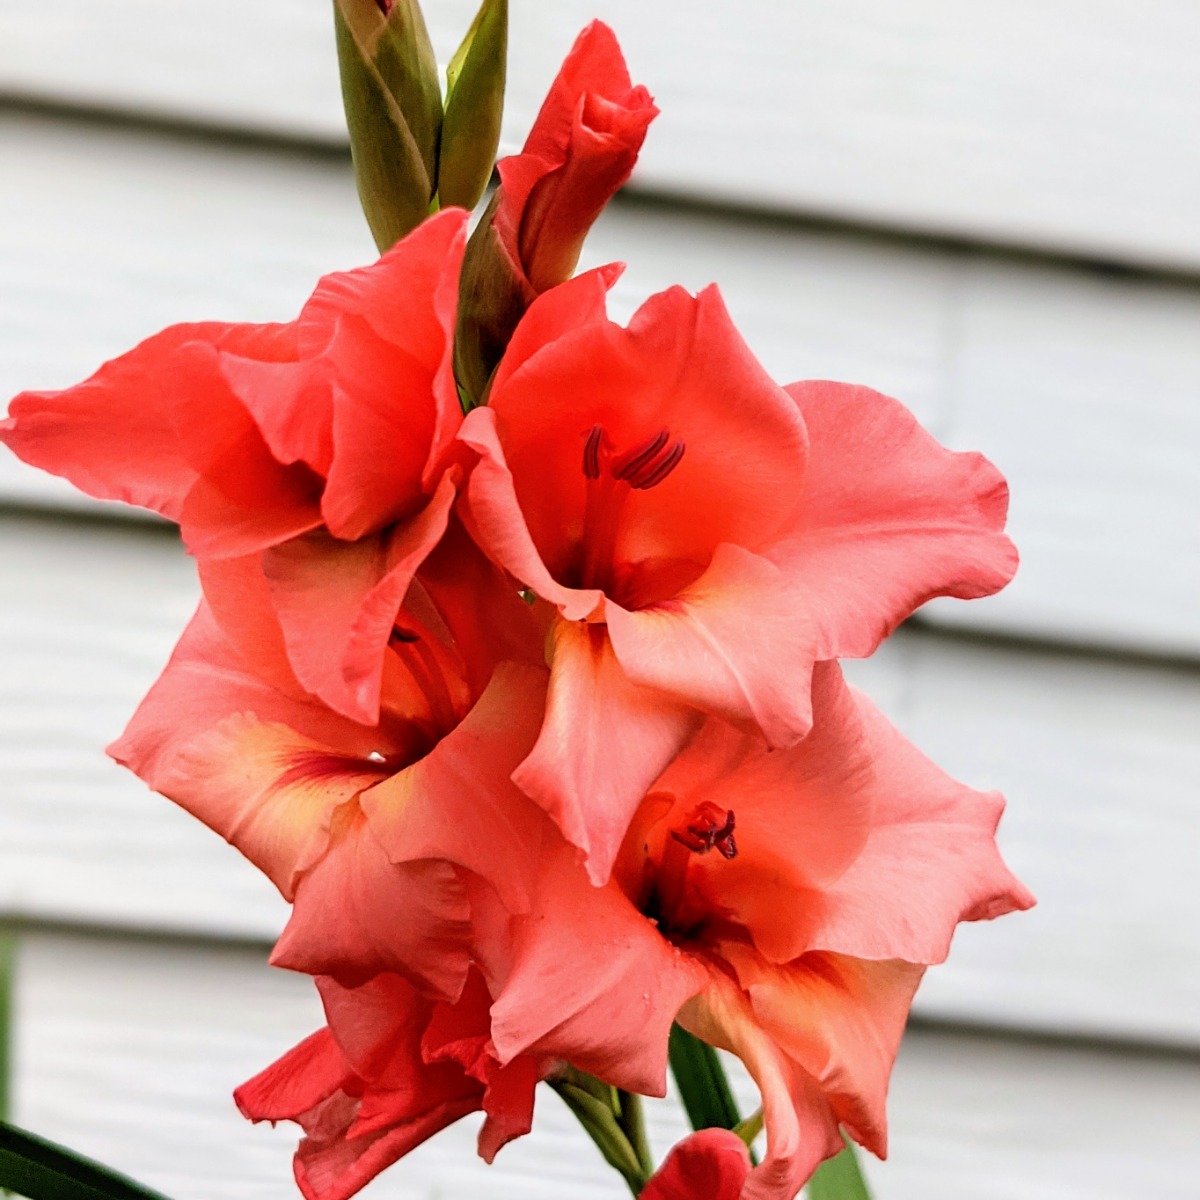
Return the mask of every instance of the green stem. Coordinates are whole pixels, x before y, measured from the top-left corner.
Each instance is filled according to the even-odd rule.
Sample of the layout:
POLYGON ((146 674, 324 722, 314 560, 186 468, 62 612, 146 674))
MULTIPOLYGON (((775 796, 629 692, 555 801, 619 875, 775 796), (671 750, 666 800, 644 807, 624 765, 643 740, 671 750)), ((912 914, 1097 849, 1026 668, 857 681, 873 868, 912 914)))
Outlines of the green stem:
POLYGON ((654 1164, 646 1131, 641 1096, 635 1093, 620 1091, 617 1096, 620 1107, 619 1123, 637 1159, 646 1180, 654 1173, 654 1164))
POLYGON ((639 1116, 631 1118, 640 1124, 640 1106, 623 1106, 621 1102, 626 1095, 578 1072, 571 1072, 571 1077, 551 1080, 550 1085, 569 1107, 598 1148, 606 1161, 622 1175, 635 1198, 639 1195, 654 1170, 635 1147, 621 1122, 623 1113, 636 1110, 639 1116))

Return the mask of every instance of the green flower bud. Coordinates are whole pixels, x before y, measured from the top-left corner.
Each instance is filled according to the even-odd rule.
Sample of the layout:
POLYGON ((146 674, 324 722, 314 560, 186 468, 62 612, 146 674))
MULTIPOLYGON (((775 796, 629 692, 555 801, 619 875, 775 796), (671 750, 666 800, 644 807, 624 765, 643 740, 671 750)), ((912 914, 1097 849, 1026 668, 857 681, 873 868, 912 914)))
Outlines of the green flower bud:
POLYGON ((334 0, 335 24, 343 97, 360 200, 378 248, 384 252, 420 223, 434 206, 437 187, 438 153, 442 123, 442 104, 435 57, 417 0, 334 0))
POLYGON ((484 0, 472 24, 447 69, 447 91, 438 170, 439 204, 473 208, 484 192, 494 164, 499 141, 506 76, 508 0, 484 0))

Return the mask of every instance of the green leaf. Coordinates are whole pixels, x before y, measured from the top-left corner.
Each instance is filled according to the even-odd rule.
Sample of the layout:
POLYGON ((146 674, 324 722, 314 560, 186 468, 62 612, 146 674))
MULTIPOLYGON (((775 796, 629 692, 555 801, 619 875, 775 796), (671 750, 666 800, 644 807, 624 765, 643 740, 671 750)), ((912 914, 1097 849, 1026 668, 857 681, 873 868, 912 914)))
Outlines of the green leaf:
POLYGON ((166 1200, 163 1196, 83 1156, 0 1121, 0 1187, 5 1187, 30 1200, 166 1200))
POLYGON ((693 1130, 714 1127, 733 1129, 740 1123, 740 1115, 715 1049, 677 1025, 673 1025, 669 1040, 669 1061, 693 1130))
POLYGON ((854 1146, 847 1141, 846 1148, 833 1158, 826 1161, 818 1168, 808 1185, 809 1200, 871 1200, 871 1195, 861 1171, 854 1146))
POLYGON ((0 1122, 6 1121, 10 1115, 11 1097, 12 1049, 14 1042, 12 1028, 15 981, 16 933, 0 924, 0 1122))

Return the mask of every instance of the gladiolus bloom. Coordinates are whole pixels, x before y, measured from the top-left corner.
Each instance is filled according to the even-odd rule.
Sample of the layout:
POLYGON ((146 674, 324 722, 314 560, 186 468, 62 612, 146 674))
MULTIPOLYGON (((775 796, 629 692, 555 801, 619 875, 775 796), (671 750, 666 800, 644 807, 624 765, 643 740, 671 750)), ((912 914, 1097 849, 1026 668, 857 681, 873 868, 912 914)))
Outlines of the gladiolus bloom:
POLYGON ((378 718, 381 671, 395 616, 416 569, 444 533, 459 477, 451 452, 461 413, 451 367, 457 276, 464 245, 466 214, 452 209, 428 221, 371 267, 325 277, 295 322, 285 325, 184 325, 168 328, 65 392, 24 393, 13 401, 0 436, 22 459, 64 476, 91 495, 145 506, 179 523, 186 546, 200 561, 202 584, 227 632, 252 657, 260 621, 279 623, 291 668, 303 687, 345 716, 370 724, 378 718), (266 614, 246 612, 265 601, 266 614))
POLYGON ((559 1057, 617 1087, 661 1096, 665 1088, 667 1032, 673 1019, 704 1040, 741 1056, 762 1092, 767 1142, 766 1160, 751 1171, 741 1194, 747 1200, 791 1200, 818 1163, 841 1149, 840 1127, 881 1157, 886 1151, 885 1097, 888 1077, 915 989, 926 966, 944 959, 957 921, 992 917, 1034 902, 999 859, 993 836, 1003 801, 957 784, 924 758, 865 701, 846 688, 836 664, 822 664, 814 674, 812 731, 792 749, 769 751, 759 738, 713 719, 655 783, 638 808, 607 885, 595 887, 566 843, 544 850, 531 911, 510 921, 511 949, 504 976, 493 981, 492 1039, 502 1062, 527 1053, 559 1057))
POLYGON ((349 989, 328 978, 317 979, 329 1024, 237 1090, 234 1097, 243 1113, 254 1120, 294 1120, 305 1133, 295 1156, 295 1178, 306 1200, 346 1200, 384 1169, 432 1135, 467 1114, 482 1109, 488 1114, 479 1137, 479 1154, 489 1163, 504 1143, 530 1130, 536 1084, 542 1072, 537 1060, 524 1056, 502 1067, 488 1052, 487 1018, 488 996, 477 974, 457 1004, 436 1003, 424 998, 400 977, 380 974, 358 988, 349 989))
POLYGON ((534 647, 539 641, 529 608, 502 581, 486 586, 496 573, 469 544, 440 546, 409 590, 384 658, 381 719, 371 727, 349 720, 278 676, 269 683, 226 637, 203 604, 165 670, 110 753, 223 836, 265 873, 295 907, 271 960, 276 964, 357 984, 381 970, 402 975, 432 994, 453 999, 462 987, 472 955, 472 880, 485 879, 509 912, 528 908, 533 882, 522 873, 528 854, 525 826, 515 831, 503 815, 503 800, 528 806, 509 778, 535 739, 544 704, 545 668, 508 661, 525 636, 534 647), (440 575, 442 556, 451 557, 452 579, 440 575), (468 587, 470 608, 458 593, 468 587))
POLYGON ((815 662, 866 654, 918 605, 934 595, 978 596, 1001 588, 1015 568, 1015 553, 1002 532, 1008 494, 999 473, 978 455, 946 452, 900 404, 867 389, 827 383, 775 385, 744 344, 713 287, 694 298, 679 287, 650 298, 624 329, 605 315, 605 293, 615 274, 607 268, 575 279, 538 299, 517 330, 493 382, 489 406, 470 412, 458 436, 478 454, 461 503, 473 536, 492 558, 552 607, 552 680, 543 735, 516 778, 587 856, 593 881, 603 883, 644 791, 710 713, 761 733, 772 746, 789 747, 806 734, 812 719, 808 683, 815 662))

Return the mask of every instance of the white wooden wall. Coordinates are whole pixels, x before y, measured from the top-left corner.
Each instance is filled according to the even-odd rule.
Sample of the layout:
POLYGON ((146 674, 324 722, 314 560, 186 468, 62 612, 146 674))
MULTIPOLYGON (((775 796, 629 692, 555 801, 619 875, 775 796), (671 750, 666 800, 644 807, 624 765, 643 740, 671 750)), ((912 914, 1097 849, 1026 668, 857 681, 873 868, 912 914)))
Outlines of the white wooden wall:
MULTIPOLYGON (((1200 1165, 1200 308, 1200 8, 1189 1, 1016 0, 1001 10, 969 0, 708 0, 514 0, 509 144, 518 143, 557 61, 590 14, 609 19, 662 108, 631 191, 602 219, 588 261, 629 260, 614 306, 623 311, 666 283, 719 281, 749 341, 779 379, 833 376, 897 394, 948 444, 984 450, 1009 476, 1022 569, 1011 589, 988 602, 934 604, 855 674, 912 737, 960 778, 1009 794, 1002 846, 1042 903, 1033 913, 962 931, 951 959, 923 987, 892 1091, 893 1160, 873 1170, 880 1200, 1025 1197, 1194 1198, 1200 1165)), ((83 497, 0 457, 0 916, 23 921, 18 985, 16 1118, 94 1153, 183 1200, 290 1198, 289 1131, 245 1128, 227 1093, 319 1020, 307 983, 262 965, 284 913, 271 888, 217 838, 110 764, 101 753, 161 666, 197 595, 192 570, 168 527, 83 497)), ((163 324, 186 319, 288 319, 321 274, 373 256, 346 163, 326 0, 96 0, 78 7, 0 0, 0 394, 70 384, 163 324)), ((534 1134, 485 1171, 470 1155, 471 1122, 430 1143, 366 1194, 414 1197, 616 1197, 621 1191, 548 1094, 534 1134)), ((475 0, 425 0, 436 42, 449 54, 475 0)), ((653 1116, 661 1149, 683 1128, 668 1103, 653 1116)))

